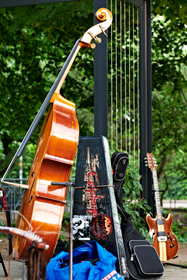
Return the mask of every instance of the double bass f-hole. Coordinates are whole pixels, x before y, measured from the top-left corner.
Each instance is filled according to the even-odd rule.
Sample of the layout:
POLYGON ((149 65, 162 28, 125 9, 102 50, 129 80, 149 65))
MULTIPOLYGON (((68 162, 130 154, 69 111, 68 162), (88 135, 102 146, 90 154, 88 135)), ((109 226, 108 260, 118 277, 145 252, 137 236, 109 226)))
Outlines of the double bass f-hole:
POLYGON ((35 182, 35 173, 34 171, 31 175, 31 177, 33 177, 32 183, 29 193, 28 199, 28 203, 30 203, 33 197, 32 195, 31 197, 31 193, 35 182))

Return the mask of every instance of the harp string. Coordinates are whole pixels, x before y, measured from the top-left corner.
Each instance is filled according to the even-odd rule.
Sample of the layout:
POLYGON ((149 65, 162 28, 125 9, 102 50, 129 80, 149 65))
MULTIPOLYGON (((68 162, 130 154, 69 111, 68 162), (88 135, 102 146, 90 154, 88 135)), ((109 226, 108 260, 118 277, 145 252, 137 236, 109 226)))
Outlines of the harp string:
POLYGON ((110 67, 110 87, 110 97, 109 101, 110 113, 109 127, 110 139, 110 146, 112 150, 127 151, 129 155, 132 164, 139 166, 140 152, 139 148, 140 144, 140 130, 139 126, 140 120, 139 98, 140 93, 139 84, 139 57, 140 53, 139 48, 139 8, 134 5, 127 0, 111 0, 109 5, 114 17, 114 21, 110 31, 110 57, 109 61, 110 67))

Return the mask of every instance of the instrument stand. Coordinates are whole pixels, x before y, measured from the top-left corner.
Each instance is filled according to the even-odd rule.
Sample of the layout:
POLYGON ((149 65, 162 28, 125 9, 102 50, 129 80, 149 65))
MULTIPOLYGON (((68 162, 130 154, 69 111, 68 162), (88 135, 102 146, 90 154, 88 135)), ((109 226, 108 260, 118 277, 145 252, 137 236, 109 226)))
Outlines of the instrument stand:
POLYGON ((70 187, 70 215, 69 232, 69 280, 72 280, 73 278, 73 273, 72 269, 73 265, 73 245, 72 232, 73 232, 72 228, 73 222, 72 223, 73 211, 73 190, 74 186, 75 186, 73 182, 51 182, 51 185, 58 185, 66 187, 70 187))
MULTIPOLYGON (((7 237, 9 244, 9 255, 11 255, 12 251, 12 235, 10 234, 8 234, 7 237)), ((11 227, 10 210, 6 210, 5 212, 6 216, 7 224, 8 227, 11 227)))
MULTIPOLYGON (((177 264, 166 262, 165 261, 164 265, 169 265, 183 268, 187 268, 187 266, 183 265, 177 264)), ((155 205, 154 194, 155 190, 152 191, 153 195, 153 214, 155 217, 155 205)), ((163 192, 166 190, 159 190, 159 192, 163 192)), ((177 258, 177 257, 178 256, 174 257, 177 258)))
POLYGON ((0 254, 0 262, 2 265, 5 275, 6 278, 8 274, 5 266, 4 263, 1 253, 0 254))
POLYGON ((187 266, 185 265, 176 264, 165 262, 164 265, 169 265, 183 268, 187 268, 187 266))
MULTIPOLYGON (((7 205, 4 205, 6 200, 3 199, 5 197, 5 193, 3 189, 0 189, 0 198, 2 198, 2 209, 3 208, 7 207, 5 206, 7 205)), ((3 260, 1 253, 0 254, 0 262, 2 265, 5 275, 6 278, 8 274, 3 260)), ((8 222, 10 221, 9 219, 8 222)), ((9 242, 10 244, 10 241, 9 242)))

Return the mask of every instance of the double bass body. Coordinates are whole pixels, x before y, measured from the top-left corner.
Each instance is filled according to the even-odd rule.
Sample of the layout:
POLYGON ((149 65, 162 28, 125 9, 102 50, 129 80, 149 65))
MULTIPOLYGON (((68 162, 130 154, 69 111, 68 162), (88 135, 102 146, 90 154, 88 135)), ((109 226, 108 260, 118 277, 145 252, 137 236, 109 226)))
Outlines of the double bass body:
MULTIPOLYGON (((30 230, 37 234, 49 245, 49 249, 45 253, 47 262, 49 261, 53 254, 58 238, 64 211, 67 189, 67 187, 57 186, 51 185, 51 181, 62 182, 68 182, 77 147, 79 133, 78 122, 75 113, 75 104, 67 100, 57 93, 55 93, 52 99, 52 104, 43 124, 39 137, 35 154, 28 181, 29 189, 25 192, 20 210, 20 213, 17 218, 16 227, 27 231, 30 230)), ((24 239, 14 236, 13 239, 13 257, 23 260, 27 260, 27 249, 29 245, 24 239)))

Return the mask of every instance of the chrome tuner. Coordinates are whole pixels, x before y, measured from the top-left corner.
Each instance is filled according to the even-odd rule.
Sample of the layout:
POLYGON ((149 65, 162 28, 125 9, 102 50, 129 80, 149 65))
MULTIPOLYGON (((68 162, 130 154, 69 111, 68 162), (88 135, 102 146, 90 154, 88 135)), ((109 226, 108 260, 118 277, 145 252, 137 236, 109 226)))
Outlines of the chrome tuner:
POLYGON ((96 45, 95 43, 91 43, 90 46, 92 49, 95 49, 96 45))

